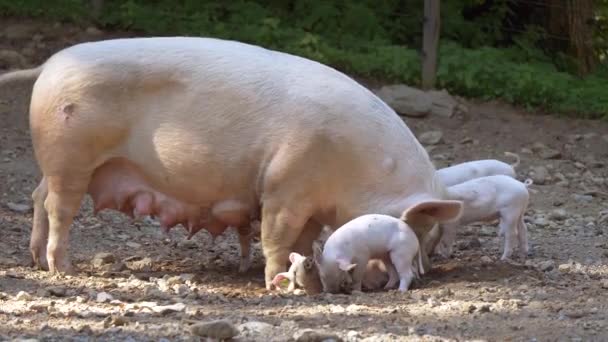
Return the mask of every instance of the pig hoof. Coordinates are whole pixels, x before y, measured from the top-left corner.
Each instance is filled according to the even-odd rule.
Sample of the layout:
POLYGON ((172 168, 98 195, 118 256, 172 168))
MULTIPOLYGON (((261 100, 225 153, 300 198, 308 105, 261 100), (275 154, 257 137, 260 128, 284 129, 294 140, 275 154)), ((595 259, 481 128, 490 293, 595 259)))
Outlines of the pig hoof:
POLYGON ((242 260, 239 266, 238 273, 246 273, 250 268, 251 267, 251 263, 248 261, 246 261, 242 260))

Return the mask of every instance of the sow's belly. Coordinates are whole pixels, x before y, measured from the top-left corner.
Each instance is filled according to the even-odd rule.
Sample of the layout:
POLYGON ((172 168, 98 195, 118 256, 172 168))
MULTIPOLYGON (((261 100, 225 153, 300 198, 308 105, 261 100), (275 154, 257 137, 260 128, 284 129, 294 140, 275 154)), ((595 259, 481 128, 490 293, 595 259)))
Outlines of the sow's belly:
MULTIPOLYGON (((209 230, 211 234, 218 235, 228 226, 238 226, 250 221, 251 217, 254 213, 249 201, 235 194, 231 197, 221 192, 216 192, 215 197, 208 191, 194 191, 195 187, 206 184, 203 178, 191 185, 191 191, 186 191, 182 184, 192 178, 181 178, 170 191, 163 191, 167 184, 163 186, 155 186, 158 179, 168 177, 160 171, 151 175, 150 171, 145 172, 133 162, 124 158, 115 158, 108 161, 96 169, 89 185, 88 192, 93 199, 95 212, 105 209, 111 209, 118 210, 132 217, 136 217, 149 215, 157 217, 163 227, 167 229, 179 224, 183 225, 192 235, 202 228, 209 230), (202 193, 204 200, 193 199, 202 193), (219 226, 216 222, 218 218, 222 221, 219 226), (211 214, 215 216, 213 224, 211 214)), ((216 186, 207 188, 217 191, 216 186)))

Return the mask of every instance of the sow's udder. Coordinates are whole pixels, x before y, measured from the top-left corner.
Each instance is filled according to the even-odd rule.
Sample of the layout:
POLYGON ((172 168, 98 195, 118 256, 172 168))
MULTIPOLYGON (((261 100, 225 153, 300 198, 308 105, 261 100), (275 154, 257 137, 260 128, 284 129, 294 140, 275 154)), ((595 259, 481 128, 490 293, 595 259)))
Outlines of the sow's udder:
POLYGON ((228 225, 214 223, 210 225, 209 209, 200 207, 174 198, 156 190, 147 182, 137 167, 128 161, 119 159, 114 159, 104 164, 95 171, 89 185, 88 192, 93 200, 95 213, 105 209, 112 209, 120 211, 132 217, 137 217, 149 215, 159 218, 162 227, 166 230, 181 223, 189 231, 191 236, 203 228, 207 229, 214 236, 220 235, 228 225))

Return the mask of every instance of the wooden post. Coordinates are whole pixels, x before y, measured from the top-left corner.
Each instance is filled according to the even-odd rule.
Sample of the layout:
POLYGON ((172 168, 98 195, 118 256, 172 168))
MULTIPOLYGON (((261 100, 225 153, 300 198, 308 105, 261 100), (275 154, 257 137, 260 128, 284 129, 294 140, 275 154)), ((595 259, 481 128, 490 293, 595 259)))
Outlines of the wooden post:
POLYGON ((425 0, 424 3, 423 39, 422 58, 422 89, 427 90, 433 88, 435 83, 437 67, 438 47, 440 28, 440 0, 425 0))

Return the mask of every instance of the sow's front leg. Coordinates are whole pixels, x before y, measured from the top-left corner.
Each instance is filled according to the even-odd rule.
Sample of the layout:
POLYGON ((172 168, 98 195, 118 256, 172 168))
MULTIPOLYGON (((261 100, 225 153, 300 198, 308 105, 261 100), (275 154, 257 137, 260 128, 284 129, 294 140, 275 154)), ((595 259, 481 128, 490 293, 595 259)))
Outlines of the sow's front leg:
POLYGON ((297 241, 311 215, 302 208, 308 208, 300 200, 298 206, 292 206, 299 209, 294 211, 291 206, 286 206, 287 201, 266 201, 263 206, 262 215, 261 237, 263 253, 266 260, 265 271, 265 282, 267 290, 273 290, 275 287, 272 282, 275 276, 280 273, 285 271, 288 258, 293 246, 297 241))

